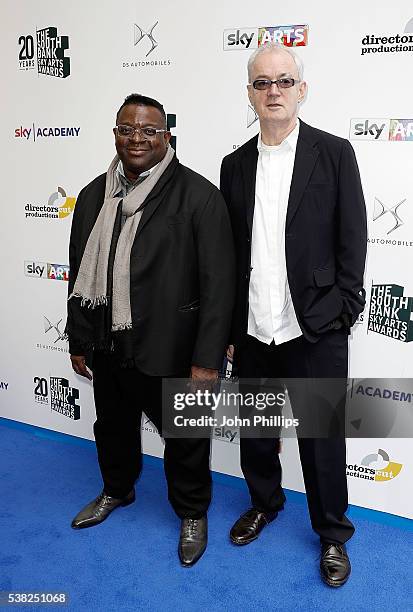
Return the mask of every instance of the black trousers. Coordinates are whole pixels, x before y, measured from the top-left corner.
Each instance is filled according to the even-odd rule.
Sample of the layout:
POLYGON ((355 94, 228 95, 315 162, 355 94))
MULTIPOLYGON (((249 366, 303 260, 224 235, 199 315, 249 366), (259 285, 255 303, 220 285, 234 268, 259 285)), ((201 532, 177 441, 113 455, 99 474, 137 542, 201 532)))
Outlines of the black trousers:
MULTIPOLYGON (((101 352, 95 352, 93 362, 93 382, 96 416, 94 431, 100 468, 104 484, 104 490, 108 495, 119 498, 126 496, 131 490, 141 471, 142 466, 141 443, 141 419, 143 410, 160 433, 162 430, 162 378, 146 375, 134 368, 121 368, 111 356, 101 352)), ((165 439, 164 466, 168 489, 168 499, 179 518, 199 518, 207 512, 211 498, 211 478, 209 466, 210 446, 210 439, 165 439)))
MULTIPOLYGON (((354 534, 354 527, 345 515, 348 505, 346 470, 346 454, 344 429, 339 434, 331 437, 298 438, 298 445, 312 527, 324 542, 342 544, 354 534)), ((301 337, 280 345, 267 345, 250 336, 242 347, 235 349, 235 362, 240 378, 341 378, 344 389, 348 371, 348 333, 346 328, 326 332, 315 345, 301 337)), ((271 513, 283 508, 285 498, 281 485, 282 472, 279 457, 279 439, 273 439, 240 437, 241 467, 249 489, 253 506, 265 512, 271 513)), ((294 397, 294 391, 289 395, 294 416, 307 410, 302 397, 294 397)))

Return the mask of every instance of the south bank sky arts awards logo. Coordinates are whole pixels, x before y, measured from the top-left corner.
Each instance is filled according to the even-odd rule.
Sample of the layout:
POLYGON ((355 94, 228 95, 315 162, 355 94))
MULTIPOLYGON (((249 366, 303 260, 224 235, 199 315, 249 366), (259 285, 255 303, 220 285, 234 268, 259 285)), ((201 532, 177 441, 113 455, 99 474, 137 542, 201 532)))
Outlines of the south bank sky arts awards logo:
POLYGON ((129 58, 125 58, 122 62, 122 68, 126 69, 141 68, 163 68, 171 66, 172 59, 158 55, 163 52, 164 46, 158 40, 165 40, 165 36, 162 36, 162 30, 158 19, 154 19, 153 22, 145 22, 140 21, 133 24, 133 50, 129 58))
POLYGON ((413 297, 404 296, 404 287, 396 284, 373 284, 371 290, 368 325, 368 332, 374 332, 402 342, 413 342, 413 297))
POLYGON ((80 406, 77 402, 79 399, 79 391, 76 387, 71 387, 67 379, 59 377, 51 377, 48 379, 44 377, 39 377, 35 376, 33 380, 34 386, 34 397, 37 404, 49 405, 51 410, 73 420, 80 420, 80 406))
POLYGON ((76 197, 67 196, 65 189, 62 187, 58 186, 56 191, 50 194, 47 201, 47 204, 42 204, 26 203, 24 207, 26 219, 62 219, 69 217, 73 211, 76 203, 76 197))
POLYGON ((23 71, 33 70, 37 67, 37 73, 40 74, 60 78, 67 78, 70 74, 70 58, 65 54, 69 48, 69 37, 66 35, 58 35, 58 29, 52 26, 35 31, 35 37, 31 34, 19 35, 18 40, 19 51, 18 55, 19 69, 23 71))
POLYGON ((308 25, 280 25, 277 26, 242 27, 223 30, 223 48, 225 51, 234 50, 252 50, 256 49, 260 46, 273 42, 289 47, 307 46, 308 42, 308 25))

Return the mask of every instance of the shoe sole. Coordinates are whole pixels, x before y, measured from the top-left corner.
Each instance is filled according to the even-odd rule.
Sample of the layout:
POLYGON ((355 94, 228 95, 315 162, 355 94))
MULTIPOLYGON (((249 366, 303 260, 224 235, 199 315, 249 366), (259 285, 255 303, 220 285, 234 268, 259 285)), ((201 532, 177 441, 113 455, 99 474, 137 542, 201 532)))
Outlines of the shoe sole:
POLYGON ((257 539, 258 539, 259 535, 259 534, 255 536, 247 541, 245 541, 241 542, 234 539, 230 536, 230 540, 234 545, 239 546, 244 546, 249 544, 257 539))

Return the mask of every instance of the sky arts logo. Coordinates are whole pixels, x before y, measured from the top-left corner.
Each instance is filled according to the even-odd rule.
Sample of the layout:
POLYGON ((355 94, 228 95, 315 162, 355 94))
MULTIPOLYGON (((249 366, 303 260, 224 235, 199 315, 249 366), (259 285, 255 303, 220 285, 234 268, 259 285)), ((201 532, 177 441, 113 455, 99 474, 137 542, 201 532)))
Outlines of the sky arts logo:
POLYGON ((24 272, 26 276, 33 278, 41 278, 46 279, 68 281, 69 279, 69 265, 31 261, 24 261, 24 272))
POLYGON ((15 137, 27 141, 33 139, 34 142, 50 138, 55 138, 78 137, 80 132, 81 127, 36 127, 34 123, 29 127, 24 127, 22 126, 15 128, 15 137))
POLYGON ((247 49, 252 50, 267 43, 274 42, 288 47, 305 46, 308 44, 308 25, 281 25, 279 26, 265 26, 250 28, 237 28, 224 30, 223 37, 223 46, 224 50, 243 50, 247 49))
POLYGON ((46 378, 38 377, 34 377, 34 396, 37 403, 46 405, 50 403, 50 409, 64 416, 73 420, 80 420, 80 406, 76 402, 79 398, 79 389, 70 386, 67 379, 59 377, 50 377, 49 382, 46 378))
MULTIPOLYGON (((70 58, 64 55, 69 47, 69 36, 57 36, 57 27, 47 27, 36 31, 36 44, 37 50, 36 57, 38 74, 42 74, 60 78, 67 78, 70 74, 70 58)), ((25 71, 35 69, 35 51, 34 36, 30 35, 21 35, 18 40, 18 44, 20 48, 18 57, 19 65, 19 69, 25 71)))
POLYGON ((372 285, 369 312, 368 331, 370 331, 381 334, 402 342, 409 342, 413 341, 413 298, 404 296, 404 287, 393 284, 380 284, 378 285, 372 285))
POLYGON ((386 482, 392 480, 399 475, 403 465, 390 460, 388 453, 382 449, 378 449, 377 453, 372 453, 367 455, 361 460, 360 465, 356 464, 347 464, 347 476, 359 478, 375 482, 386 482))
POLYGON ((413 119, 389 119, 358 118, 351 119, 350 128, 350 140, 371 140, 394 141, 413 141, 413 119))
POLYGON ((172 59, 156 59, 151 55, 159 45, 158 40, 158 32, 157 28, 159 23, 158 19, 150 25, 145 25, 134 23, 133 28, 133 34, 134 46, 141 55, 141 59, 128 59, 122 62, 122 68, 155 67, 169 67, 172 63, 172 59))
POLYGON ((49 196, 47 205, 34 205, 29 203, 25 205, 25 218, 36 218, 59 219, 67 218, 73 211, 76 203, 76 198, 72 197, 68 197, 65 191, 62 187, 58 187, 56 192, 54 192, 49 196))

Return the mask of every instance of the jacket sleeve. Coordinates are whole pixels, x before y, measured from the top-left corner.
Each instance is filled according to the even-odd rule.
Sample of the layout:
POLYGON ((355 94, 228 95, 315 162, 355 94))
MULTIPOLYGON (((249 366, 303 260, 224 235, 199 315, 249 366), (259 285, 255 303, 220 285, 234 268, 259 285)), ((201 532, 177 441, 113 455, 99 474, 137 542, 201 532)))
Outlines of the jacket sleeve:
POLYGON ((367 225, 365 204, 359 171, 354 151, 350 143, 345 139, 343 146, 339 166, 336 238, 336 281, 341 293, 343 301, 343 316, 353 325, 364 308, 365 304, 365 293, 363 282, 367 244, 367 225))
MULTIPOLYGON (((80 308, 80 299, 67 300, 67 319, 65 331, 68 337, 69 343, 69 353, 72 355, 85 355, 91 348, 91 338, 92 330, 90 324, 85 315, 84 309, 80 308)), ((69 267, 68 298, 72 293, 80 265, 81 259, 81 231, 82 227, 83 211, 86 204, 85 191, 85 187, 79 194, 73 215, 72 222, 69 245, 69 267)))
POLYGON ((191 364, 201 367, 216 369, 221 368, 225 350, 228 344, 231 320, 234 300, 235 280, 235 261, 233 239, 227 208, 221 194, 217 189, 213 189, 206 203, 195 222, 196 244, 198 259, 200 294, 200 304, 197 335, 191 364))

